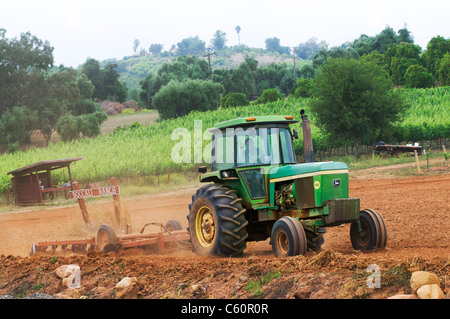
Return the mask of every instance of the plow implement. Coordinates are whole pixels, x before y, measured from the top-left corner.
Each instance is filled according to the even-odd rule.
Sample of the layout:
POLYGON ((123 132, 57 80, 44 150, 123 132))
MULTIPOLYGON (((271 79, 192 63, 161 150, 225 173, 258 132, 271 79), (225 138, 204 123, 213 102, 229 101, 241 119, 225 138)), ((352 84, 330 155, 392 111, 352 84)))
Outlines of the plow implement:
POLYGON ((142 248, 146 251, 151 251, 162 252, 166 250, 175 248, 190 249, 191 245, 189 239, 190 237, 188 231, 182 230, 178 221, 174 220, 170 220, 164 225, 157 223, 148 223, 141 229, 140 233, 132 234, 117 235, 112 227, 108 225, 101 225, 97 232, 97 235, 89 238, 57 240, 44 241, 33 243, 31 248, 30 255, 34 255, 38 253, 43 253, 49 251, 55 254, 58 250, 63 253, 86 253, 90 251, 118 252, 124 249, 136 247, 142 248), (144 228, 149 225, 156 225, 161 227, 160 232, 144 233, 144 228))
MULTIPOLYGON (((120 250, 135 247, 140 247, 147 251, 153 252, 154 251, 161 252, 168 248, 178 248, 191 249, 190 236, 188 230, 183 230, 180 222, 176 220, 169 220, 165 225, 158 223, 148 223, 143 226, 139 233, 135 234, 131 233, 131 225, 127 224, 123 235, 117 235, 113 227, 109 225, 103 225, 98 228, 97 235, 87 238, 75 239, 53 240, 37 242, 33 243, 29 254, 34 255, 41 252, 45 252, 50 249, 54 254, 58 249, 63 253, 69 251, 72 253, 86 253, 90 251, 118 252, 120 250), (144 233, 145 228, 150 225, 159 226, 161 230, 158 232, 144 233)), ((91 228, 91 224, 84 198, 102 196, 112 195, 113 199, 116 224, 120 225, 121 221, 120 216, 121 212, 119 196, 121 190, 114 176, 111 180, 111 186, 80 190, 77 182, 73 183, 74 191, 70 191, 70 198, 78 200, 79 205, 85 225, 91 228)))

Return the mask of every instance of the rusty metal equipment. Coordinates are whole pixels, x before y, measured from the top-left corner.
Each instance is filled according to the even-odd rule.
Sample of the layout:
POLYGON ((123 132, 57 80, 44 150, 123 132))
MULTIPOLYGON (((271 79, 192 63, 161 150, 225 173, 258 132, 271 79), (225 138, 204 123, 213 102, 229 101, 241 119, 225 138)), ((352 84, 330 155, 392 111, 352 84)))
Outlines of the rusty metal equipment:
MULTIPOLYGON (((52 253, 55 253, 60 246, 62 253, 72 252, 73 253, 86 253, 90 251, 118 252, 128 248, 139 247, 149 251, 163 252, 167 249, 177 248, 190 249, 189 235, 188 231, 181 229, 181 224, 176 220, 169 220, 165 225, 158 223, 146 223, 138 234, 127 233, 122 235, 116 235, 113 227, 109 225, 101 225, 97 232, 97 235, 89 238, 57 240, 44 241, 33 243, 30 252, 30 256, 40 253, 45 252, 50 248, 52 253), (144 229, 150 225, 160 226, 160 232, 144 233, 144 229)), ((127 230, 131 230, 131 225, 127 225, 127 230)))

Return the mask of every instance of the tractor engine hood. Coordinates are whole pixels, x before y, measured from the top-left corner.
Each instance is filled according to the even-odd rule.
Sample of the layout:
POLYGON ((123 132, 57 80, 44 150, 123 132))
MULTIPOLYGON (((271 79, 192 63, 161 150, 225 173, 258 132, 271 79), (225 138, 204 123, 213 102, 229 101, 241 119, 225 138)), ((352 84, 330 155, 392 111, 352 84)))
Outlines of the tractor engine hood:
POLYGON ((339 162, 315 162, 311 163, 305 163, 290 165, 279 167, 274 167, 269 171, 270 183, 287 181, 296 179, 301 178, 321 175, 340 174, 348 174, 348 167, 345 163, 339 162))

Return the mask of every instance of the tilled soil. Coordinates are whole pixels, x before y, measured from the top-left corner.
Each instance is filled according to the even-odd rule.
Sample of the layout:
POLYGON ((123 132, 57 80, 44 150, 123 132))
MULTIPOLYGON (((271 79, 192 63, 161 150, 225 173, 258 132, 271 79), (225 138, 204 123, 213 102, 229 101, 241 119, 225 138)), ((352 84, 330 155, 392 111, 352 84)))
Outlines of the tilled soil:
MULTIPOLYGON (((427 270, 436 273, 441 281, 441 288, 448 294, 450 283, 450 239, 449 197, 450 174, 420 175, 404 178, 365 178, 353 176, 350 182, 350 197, 360 197, 362 208, 372 208, 383 214, 388 234, 386 249, 361 253, 352 249, 349 234, 349 225, 328 228, 325 237, 325 242, 320 252, 309 252, 304 256, 275 259, 268 241, 248 243, 243 256, 239 258, 201 257, 186 249, 173 248, 160 253, 150 253, 138 248, 124 250, 117 253, 90 252, 83 255, 61 254, 57 251, 28 257, 32 243, 45 240, 79 238, 93 236, 101 223, 108 223, 114 214, 112 200, 108 199, 86 202, 93 223, 92 230, 86 228, 77 204, 63 207, 49 207, 20 212, 0 214, 0 295, 8 295, 18 298, 30 296, 37 293, 66 298, 87 298, 98 299, 121 298, 127 299, 140 298, 181 298, 292 299, 386 298, 392 295, 411 293, 409 278, 412 271, 427 270), (55 269, 64 264, 78 264, 81 270, 81 288, 68 288, 55 273, 55 269), (126 276, 136 278, 134 284, 122 290, 115 289, 115 285, 126 276), (378 287, 370 288, 367 281, 375 282, 371 269, 379 270, 381 275, 378 287)), ((143 225, 150 222, 163 223, 171 219, 177 219, 186 230, 188 208, 194 188, 159 194, 122 198, 123 218, 132 225, 132 232, 138 232, 143 225)))

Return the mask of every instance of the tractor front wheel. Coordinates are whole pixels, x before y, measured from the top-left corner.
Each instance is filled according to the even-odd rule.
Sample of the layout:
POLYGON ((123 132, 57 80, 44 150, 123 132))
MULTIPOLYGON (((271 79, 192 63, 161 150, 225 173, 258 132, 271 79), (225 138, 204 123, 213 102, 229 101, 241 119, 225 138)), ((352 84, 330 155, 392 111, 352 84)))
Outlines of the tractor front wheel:
POLYGON ((307 240, 304 228, 297 219, 290 217, 286 216, 277 220, 274 224, 272 228, 271 237, 271 242, 273 251, 276 257, 282 257, 300 255, 304 255, 307 250, 307 240))
POLYGON ((237 197, 235 191, 217 184, 211 184, 200 188, 193 196, 191 204, 189 206, 190 213, 187 217, 189 224, 188 230, 190 235, 190 239, 193 246, 193 250, 200 255, 213 255, 236 256, 241 255, 246 247, 246 240, 248 236, 246 228, 248 224, 244 214, 246 211, 241 204, 241 199, 237 197))
POLYGON ((351 224, 350 230, 350 234, 352 246, 355 250, 369 250, 377 248, 385 248, 387 239, 386 227, 383 219, 381 215, 378 211, 369 209, 365 209, 360 212, 360 220, 351 224))

